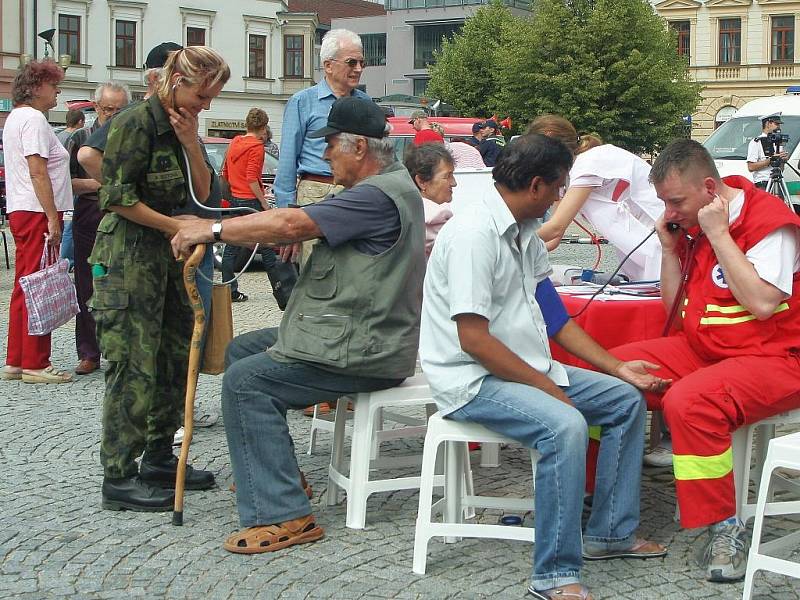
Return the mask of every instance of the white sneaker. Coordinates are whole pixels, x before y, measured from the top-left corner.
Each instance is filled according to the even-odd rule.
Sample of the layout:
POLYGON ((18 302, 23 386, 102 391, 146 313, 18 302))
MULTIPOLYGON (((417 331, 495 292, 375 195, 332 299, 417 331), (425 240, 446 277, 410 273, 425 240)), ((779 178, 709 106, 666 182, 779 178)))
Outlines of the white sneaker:
POLYGON ((180 446, 182 443, 184 436, 184 427, 181 427, 175 432, 172 444, 174 446, 180 446))
POLYGON ((668 448, 662 445, 659 445, 650 452, 644 455, 643 460, 644 465, 654 467, 672 467, 673 463, 673 454, 671 448, 668 448))
POLYGON ((706 571, 706 577, 708 581, 722 583, 738 581, 745 578, 748 550, 746 531, 743 526, 721 523, 717 523, 709 529, 710 538, 705 551, 704 560, 706 571))

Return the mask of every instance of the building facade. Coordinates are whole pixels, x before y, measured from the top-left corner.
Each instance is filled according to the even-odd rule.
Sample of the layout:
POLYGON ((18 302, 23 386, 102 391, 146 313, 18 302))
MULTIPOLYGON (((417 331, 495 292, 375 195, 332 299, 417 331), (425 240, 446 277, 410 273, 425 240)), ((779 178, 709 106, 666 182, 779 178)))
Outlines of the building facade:
POLYGON ((796 48, 797 31, 800 26, 800 0, 662 0, 654 3, 655 9, 677 33, 679 52, 687 56, 692 76, 703 85, 702 101, 692 119, 692 136, 702 140, 746 102, 756 98, 784 94, 788 86, 800 84, 800 69, 796 48))
MULTIPOLYGON (((434 61, 433 53, 441 48, 443 38, 451 36, 462 28, 464 23, 486 0, 385 0, 386 15, 332 19, 332 28, 347 28, 361 35, 366 64, 361 81, 366 87, 366 92, 374 97, 399 94, 424 96, 429 78, 428 65, 434 61)), ((530 4, 528 0, 505 0, 515 14, 530 15, 530 4)))
POLYGON ((286 3, 279 0, 229 0, 221 4, 211 0, 11 0, 0 0, 2 7, 0 22, 0 99, 0 127, 10 107, 9 101, 11 82, 24 55, 40 59, 47 53, 51 56, 70 55, 70 60, 57 107, 48 114, 52 124, 63 122, 67 100, 90 99, 97 85, 110 79, 128 84, 136 97, 141 97, 145 90, 142 67, 149 50, 163 41, 173 41, 183 45, 208 45, 220 52, 230 64, 232 76, 209 110, 200 114, 200 134, 230 136, 244 131, 244 117, 252 106, 258 106, 268 113, 272 130, 279 137, 284 106, 290 95, 314 83, 320 76, 317 14, 312 12, 290 12, 286 3), (54 28, 51 49, 38 34, 54 28))

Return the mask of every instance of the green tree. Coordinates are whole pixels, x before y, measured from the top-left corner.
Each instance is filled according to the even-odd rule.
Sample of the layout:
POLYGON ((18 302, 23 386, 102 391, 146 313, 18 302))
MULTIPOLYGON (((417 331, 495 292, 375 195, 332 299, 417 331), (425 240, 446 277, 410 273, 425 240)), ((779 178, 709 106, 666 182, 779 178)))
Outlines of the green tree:
POLYGON ((443 40, 442 50, 436 54, 436 63, 429 67, 431 78, 427 87, 426 95, 441 99, 455 107, 461 114, 478 117, 492 116, 498 84, 498 53, 508 35, 509 28, 519 20, 499 0, 495 0, 490 4, 480 7, 471 18, 467 19, 461 32, 450 39, 443 40))
POLYGON ((536 0, 531 18, 515 18, 504 7, 493 5, 480 10, 466 23, 461 35, 444 46, 435 70, 437 96, 459 108, 464 114, 487 115, 493 113, 512 116, 518 131, 539 114, 558 113, 571 120, 579 131, 597 133, 605 140, 635 152, 650 152, 680 134, 683 116, 692 113, 700 100, 700 86, 690 80, 686 60, 677 54, 674 35, 646 0, 536 0), (506 14, 501 27, 496 26, 499 14, 506 14), (490 26, 494 34, 493 43, 488 43, 490 26), (490 11, 495 11, 492 18, 484 17, 490 11))

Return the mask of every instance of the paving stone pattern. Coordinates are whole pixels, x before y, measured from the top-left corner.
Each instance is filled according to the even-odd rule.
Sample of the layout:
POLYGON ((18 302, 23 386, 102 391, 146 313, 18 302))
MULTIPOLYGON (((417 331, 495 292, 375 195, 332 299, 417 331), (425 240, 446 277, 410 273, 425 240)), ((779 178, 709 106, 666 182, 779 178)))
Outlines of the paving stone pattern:
MULTIPOLYGON (((345 504, 328 509, 324 503, 331 437, 321 432, 316 454, 300 456, 300 464, 314 489, 313 509, 326 533, 324 540, 271 554, 247 556, 229 554, 221 548, 224 537, 238 529, 234 495, 228 490, 232 479, 222 420, 213 428, 196 430, 190 462, 216 473, 218 489, 187 493, 183 528, 170 525, 171 515, 105 511, 100 508, 101 469, 98 457, 103 377, 100 371, 65 385, 29 385, 18 382, 0 382, 0 525, 0 598, 19 599, 226 598, 328 598, 357 599, 524 598, 531 565, 531 547, 525 543, 494 540, 469 540, 447 545, 436 539, 430 543, 427 576, 415 576, 411 571, 413 536, 418 497, 411 491, 373 495, 368 503, 367 528, 361 531, 345 529, 345 504)), ((643 485, 641 534, 670 545, 668 558, 645 561, 625 560, 587 564, 583 577, 598 599, 630 599, 741 598, 741 585, 718 585, 704 582, 692 558, 702 538, 698 531, 682 531, 674 522, 674 492, 669 471, 646 470, 643 485)), ((523 495, 531 484, 527 453, 511 446, 503 450, 501 468, 479 468, 477 452, 472 455, 476 488, 500 495, 523 495)), ((264 274, 254 270, 244 275, 240 289, 250 295, 250 302, 233 305, 236 332, 277 324, 280 317, 264 274)), ((800 599, 800 582, 778 576, 758 577, 758 598, 800 599)), ((75 368, 74 332, 71 322, 53 334, 53 364, 63 368, 75 368)), ((197 397, 198 409, 219 412, 220 377, 201 376, 197 397)), ((0 331, 7 331, 7 308, 13 277, 13 270, 0 269, 0 331)), ((594 255, 592 248, 569 246, 554 260, 591 266, 594 255)), ((299 449, 307 446, 310 420, 294 412, 288 422, 299 449)), ((421 451, 421 440, 403 440, 384 446, 388 455, 421 451)), ((798 528, 798 520, 777 519, 768 526, 771 534, 798 528)), ((489 511, 478 517, 489 522, 499 517, 489 511)), ((607 250, 604 266, 610 266, 607 250)))

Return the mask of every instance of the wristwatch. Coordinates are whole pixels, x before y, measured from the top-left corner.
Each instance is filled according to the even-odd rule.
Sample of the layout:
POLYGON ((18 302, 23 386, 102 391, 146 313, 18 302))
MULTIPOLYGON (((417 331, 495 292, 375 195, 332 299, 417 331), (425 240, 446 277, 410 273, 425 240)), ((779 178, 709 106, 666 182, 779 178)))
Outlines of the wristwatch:
POLYGON ((211 229, 215 242, 220 242, 222 233, 222 222, 223 221, 219 220, 212 224, 211 229))

